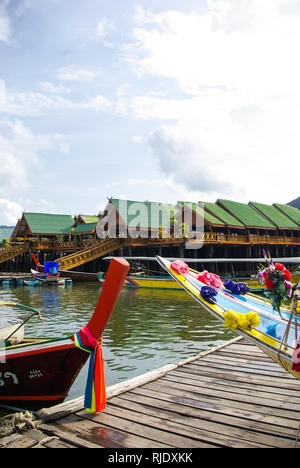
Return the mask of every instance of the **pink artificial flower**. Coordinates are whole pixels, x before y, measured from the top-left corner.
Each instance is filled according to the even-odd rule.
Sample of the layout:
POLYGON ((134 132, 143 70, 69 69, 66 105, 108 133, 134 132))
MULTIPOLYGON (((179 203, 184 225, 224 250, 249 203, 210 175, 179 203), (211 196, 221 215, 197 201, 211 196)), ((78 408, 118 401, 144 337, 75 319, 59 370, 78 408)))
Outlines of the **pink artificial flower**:
POLYGON ((290 281, 285 280, 284 283, 285 288, 288 290, 287 293, 290 298, 292 294, 292 283, 288 282, 290 281))
POLYGON ((189 272, 189 268, 187 264, 181 260, 177 260, 173 262, 172 262, 170 266, 171 266, 172 270, 180 274, 184 274, 189 272))
POLYGON ((223 287, 224 285, 223 286, 223 281, 221 279, 218 275, 212 274, 213 278, 212 282, 210 283, 217 288, 223 287))
POLYGON ((199 273, 197 279, 207 285, 211 285, 217 288, 223 287, 223 283, 219 276, 212 273, 210 273, 206 270, 202 271, 204 272, 199 273))
POLYGON ((211 272, 210 274, 207 270, 203 270, 205 271, 200 272, 197 278, 197 280, 201 281, 202 282, 207 285, 210 285, 211 279, 211 272))

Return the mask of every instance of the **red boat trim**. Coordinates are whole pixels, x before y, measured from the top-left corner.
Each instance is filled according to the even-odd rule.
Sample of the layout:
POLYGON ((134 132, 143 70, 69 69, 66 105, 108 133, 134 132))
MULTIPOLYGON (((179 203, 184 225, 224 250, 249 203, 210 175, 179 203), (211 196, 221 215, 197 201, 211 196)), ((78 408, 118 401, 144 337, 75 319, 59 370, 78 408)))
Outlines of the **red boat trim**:
POLYGON ((19 396, 0 396, 0 401, 13 401, 11 400, 19 401, 19 400, 23 401, 27 401, 36 400, 43 401, 45 400, 50 401, 64 399, 66 398, 66 395, 52 395, 38 396, 32 395, 34 396, 21 396, 17 395, 19 396))
POLYGON ((50 347, 48 342, 47 345, 43 347, 40 343, 29 345, 30 349, 26 350, 23 348, 19 350, 3 350, 3 355, 5 356, 6 360, 18 357, 22 357, 27 356, 41 354, 48 352, 61 351, 59 350, 70 349, 75 348, 75 343, 69 340, 68 339, 68 343, 63 344, 59 345, 54 342, 50 347), (36 349, 33 349, 38 346, 40 346, 36 349))

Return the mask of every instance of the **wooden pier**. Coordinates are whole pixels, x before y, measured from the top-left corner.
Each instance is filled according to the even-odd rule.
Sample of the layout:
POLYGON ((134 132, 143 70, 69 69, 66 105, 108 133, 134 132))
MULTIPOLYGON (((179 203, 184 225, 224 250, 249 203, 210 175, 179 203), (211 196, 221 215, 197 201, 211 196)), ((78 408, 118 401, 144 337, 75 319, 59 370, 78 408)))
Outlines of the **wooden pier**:
POLYGON ((90 414, 83 407, 83 398, 79 398, 40 412, 41 421, 36 429, 31 429, 22 434, 15 433, 0 440, 0 448, 53 448, 57 447, 76 448, 100 448, 123 449, 152 448, 168 450, 174 448, 192 449, 197 448, 291 448, 300 447, 299 419, 300 401, 300 383, 256 347, 239 337, 218 347, 174 365, 169 365, 107 389, 108 400, 106 409, 100 414, 90 414))
MULTIPOLYGON (((38 280, 31 275, 26 273, 13 273, 10 275, 4 274, 0 274, 0 286, 6 287, 13 286, 28 286, 33 287, 47 285, 47 283, 38 280)), ((68 286, 72 283, 72 279, 64 277, 59 277, 57 281, 58 285, 68 286)))

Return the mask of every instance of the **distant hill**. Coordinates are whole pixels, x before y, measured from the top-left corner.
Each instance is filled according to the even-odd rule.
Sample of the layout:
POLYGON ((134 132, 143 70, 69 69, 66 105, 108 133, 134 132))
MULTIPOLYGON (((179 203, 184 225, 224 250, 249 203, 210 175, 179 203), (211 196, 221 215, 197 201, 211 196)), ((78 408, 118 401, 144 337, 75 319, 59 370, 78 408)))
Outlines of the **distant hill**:
POLYGON ((294 200, 286 204, 292 206, 299 209, 300 211, 300 197, 299 197, 294 200))

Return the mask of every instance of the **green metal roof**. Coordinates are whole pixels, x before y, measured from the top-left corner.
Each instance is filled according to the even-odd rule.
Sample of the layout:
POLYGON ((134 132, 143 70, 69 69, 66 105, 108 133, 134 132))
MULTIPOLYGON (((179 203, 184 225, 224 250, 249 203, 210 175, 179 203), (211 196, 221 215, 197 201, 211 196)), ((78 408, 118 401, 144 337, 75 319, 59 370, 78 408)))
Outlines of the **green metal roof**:
POLYGON ((77 216, 79 217, 87 224, 94 223, 97 223, 99 221, 99 217, 94 215, 87 215, 81 214, 77 216))
POLYGON ((227 211, 220 206, 215 203, 204 202, 200 202, 203 203, 206 210, 207 210, 215 216, 222 220, 224 224, 229 225, 227 226, 233 227, 244 228, 245 226, 227 211))
POLYGON ((6 226, 0 226, 0 242, 1 242, 5 239, 10 239, 12 233, 14 229, 14 227, 6 226))
POLYGON ((146 202, 128 200, 110 199, 111 202, 119 213, 122 218, 129 227, 137 227, 150 229, 151 228, 157 229, 161 225, 169 224, 169 219, 172 219, 175 215, 177 210, 175 205, 171 204, 145 201, 146 202))
POLYGON ((93 222, 95 223, 82 223, 76 226, 71 232, 76 234, 79 233, 93 233, 94 229, 95 230, 97 223, 98 222, 93 222))
POLYGON ((255 209, 247 204, 237 202, 229 200, 220 199, 216 202, 228 211, 247 227, 270 229, 276 229, 276 226, 272 222, 267 219, 255 209))
POLYGON ((24 216, 33 234, 65 234, 69 233, 74 223, 73 217, 69 215, 54 214, 34 213, 29 213, 25 212, 24 216))
POLYGON ((273 205, 280 210, 295 222, 299 227, 300 225, 300 210, 292 206, 283 204, 275 203, 273 205))
POLYGON ((191 210, 196 212, 205 219, 208 223, 220 226, 225 226, 224 222, 217 218, 212 214, 206 211, 205 209, 203 210, 202 206, 197 203, 193 202, 186 202, 180 201, 177 203, 183 206, 183 205, 188 206, 191 210))
POLYGON ((284 213, 274 206, 255 202, 249 202, 250 206, 252 206, 258 210, 264 215, 273 223, 279 228, 298 229, 299 229, 299 226, 293 221, 284 214, 284 213))

